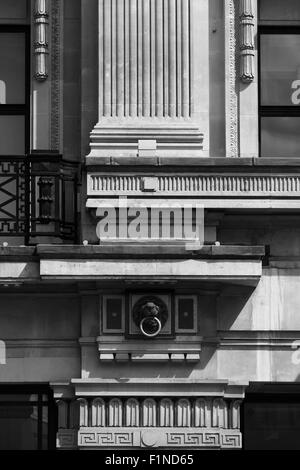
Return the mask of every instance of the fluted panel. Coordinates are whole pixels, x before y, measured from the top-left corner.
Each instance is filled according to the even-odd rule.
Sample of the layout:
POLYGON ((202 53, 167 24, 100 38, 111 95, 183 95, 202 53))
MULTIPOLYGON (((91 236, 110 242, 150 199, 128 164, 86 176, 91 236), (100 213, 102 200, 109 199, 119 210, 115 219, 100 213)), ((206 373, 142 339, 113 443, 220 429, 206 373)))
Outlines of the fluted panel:
POLYGON ((176 406, 177 424, 178 427, 190 427, 191 425, 191 405, 189 400, 185 399, 182 399, 177 402, 176 406))
POLYGON ((108 408, 108 425, 114 427, 122 426, 122 413, 123 407, 122 403, 120 399, 115 398, 115 399, 110 400, 108 408))
POLYGON ((174 408, 173 401, 170 399, 164 399, 160 401, 159 410, 159 414, 160 426, 163 427, 173 427, 174 425, 174 408))
POLYGON ((96 398, 92 403, 91 410, 91 425, 94 427, 104 427, 106 424, 105 402, 100 398, 96 398))
POLYGON ((99 20, 101 27, 99 34, 99 53, 100 57, 99 76, 99 111, 100 117, 143 117, 147 118, 156 117, 190 117, 191 100, 190 27, 190 0, 99 0, 99 20))
POLYGON ((145 399, 142 405, 142 426, 147 427, 157 426, 156 425, 156 415, 157 411, 156 402, 152 399, 145 399))
POLYGON ((126 420, 125 425, 128 427, 135 427, 139 426, 139 404, 138 400, 132 398, 127 400, 125 407, 126 416, 126 420))

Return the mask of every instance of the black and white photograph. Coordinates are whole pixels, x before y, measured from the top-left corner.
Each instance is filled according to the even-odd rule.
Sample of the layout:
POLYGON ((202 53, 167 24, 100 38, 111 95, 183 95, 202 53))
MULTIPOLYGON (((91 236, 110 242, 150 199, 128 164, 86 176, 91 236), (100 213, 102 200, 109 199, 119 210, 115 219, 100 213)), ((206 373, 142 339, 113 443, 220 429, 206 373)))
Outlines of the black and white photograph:
POLYGON ((300 0, 0 0, 0 455, 53 455, 79 459, 88 464, 89 455, 97 456, 100 467, 146 468, 168 465, 201 468, 204 456, 240 456, 245 462, 249 451, 300 451, 300 0))

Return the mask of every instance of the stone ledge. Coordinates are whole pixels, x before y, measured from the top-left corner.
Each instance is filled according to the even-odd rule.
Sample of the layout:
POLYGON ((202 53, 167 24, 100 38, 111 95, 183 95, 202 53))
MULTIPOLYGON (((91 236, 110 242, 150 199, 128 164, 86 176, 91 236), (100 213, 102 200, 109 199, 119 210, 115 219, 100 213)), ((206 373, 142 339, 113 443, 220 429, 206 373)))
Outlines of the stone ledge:
POLYGON ((192 157, 188 157, 182 158, 178 157, 174 158, 164 157, 145 157, 141 158, 137 157, 96 157, 90 156, 86 158, 86 165, 91 171, 91 167, 97 167, 98 169, 102 166, 106 167, 109 165, 119 167, 133 166, 138 167, 139 165, 142 167, 147 166, 153 166, 157 167, 166 166, 170 167, 183 166, 187 168, 189 166, 198 168, 212 167, 220 169, 222 167, 226 167, 228 172, 228 167, 234 168, 257 167, 261 170, 261 167, 268 167, 271 172, 271 167, 286 167, 298 169, 300 172, 300 158, 234 158, 222 157, 218 158, 192 157))
POLYGON ((55 258, 64 259, 75 258, 79 259, 98 258, 104 258, 113 254, 118 255, 128 255, 131 260, 134 255, 139 258, 143 258, 147 254, 152 256, 153 254, 167 256, 171 253, 177 257, 192 258, 208 258, 221 259, 226 258, 231 259, 248 258, 261 259, 265 254, 265 246, 220 245, 222 246, 207 245, 202 247, 198 250, 191 251, 187 251, 183 243, 181 246, 177 244, 165 246, 161 245, 139 244, 141 249, 137 251, 137 245, 126 243, 122 245, 116 244, 106 244, 102 245, 38 245, 36 248, 36 254, 42 259, 55 258))
POLYGON ((160 379, 154 377, 146 379, 133 379, 120 377, 119 379, 72 379, 71 384, 74 388, 76 397, 125 397, 129 396, 140 397, 148 397, 151 389, 151 397, 158 397, 164 396, 173 397, 220 397, 232 399, 240 399, 244 398, 246 387, 250 384, 247 382, 231 382, 227 380, 221 380, 209 379, 205 380, 191 379, 174 379, 176 378, 160 379))
POLYGON ((200 361, 201 345, 202 337, 193 335, 189 337, 185 336, 176 336, 176 338, 171 340, 163 339, 157 339, 149 342, 134 340, 127 340, 122 337, 114 337, 102 335, 97 338, 99 357, 102 362, 120 362, 145 363, 165 362, 194 363, 200 361))

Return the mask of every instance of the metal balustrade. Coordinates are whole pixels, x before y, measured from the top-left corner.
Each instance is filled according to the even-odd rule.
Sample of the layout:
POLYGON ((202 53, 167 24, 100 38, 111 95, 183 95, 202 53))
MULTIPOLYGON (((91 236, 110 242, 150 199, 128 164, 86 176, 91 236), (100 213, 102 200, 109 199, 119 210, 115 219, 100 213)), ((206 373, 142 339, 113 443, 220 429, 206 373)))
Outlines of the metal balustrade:
POLYGON ((8 241, 12 237, 20 238, 25 245, 38 243, 42 239, 49 238, 53 243, 57 238, 57 242, 66 240, 73 243, 77 243, 77 193, 79 164, 65 161, 60 154, 48 152, 43 152, 22 156, 0 156, 0 237, 8 241))

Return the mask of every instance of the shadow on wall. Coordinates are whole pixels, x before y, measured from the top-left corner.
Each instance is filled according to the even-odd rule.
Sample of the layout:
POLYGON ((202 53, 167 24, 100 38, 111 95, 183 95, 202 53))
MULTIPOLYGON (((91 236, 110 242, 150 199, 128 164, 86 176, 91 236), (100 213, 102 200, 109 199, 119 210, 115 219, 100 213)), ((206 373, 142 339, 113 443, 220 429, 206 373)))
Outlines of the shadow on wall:
POLYGON ((225 72, 224 49, 224 23, 223 19, 224 11, 224 4, 223 0, 210 0, 209 2, 209 74, 210 78, 209 83, 209 105, 210 127, 210 157, 225 157, 225 72))

